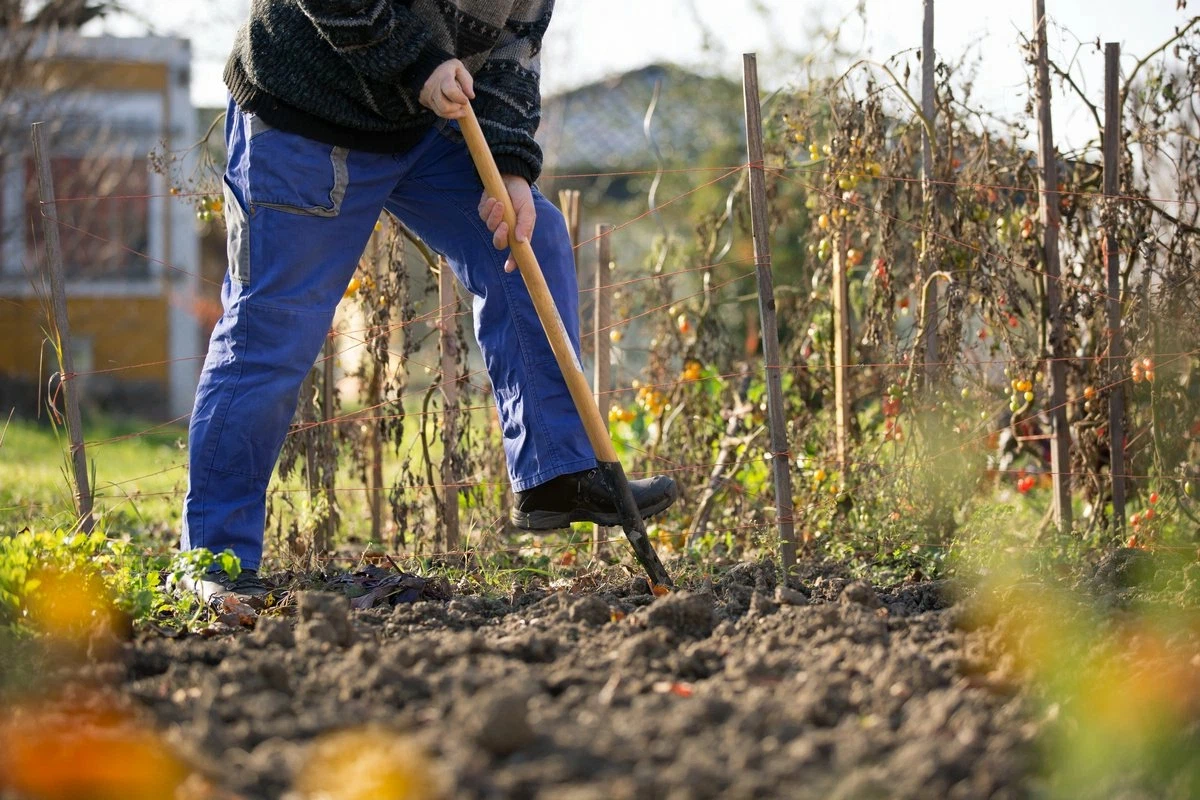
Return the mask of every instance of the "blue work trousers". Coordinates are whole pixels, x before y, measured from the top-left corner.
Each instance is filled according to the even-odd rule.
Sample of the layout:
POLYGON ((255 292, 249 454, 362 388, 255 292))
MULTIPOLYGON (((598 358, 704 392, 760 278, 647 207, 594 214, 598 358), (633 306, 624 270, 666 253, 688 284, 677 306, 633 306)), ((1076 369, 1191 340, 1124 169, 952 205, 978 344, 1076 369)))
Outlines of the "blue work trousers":
MULTIPOLYGON (((229 264, 222 288, 223 314, 212 333, 195 400, 189 435, 189 485, 184 504, 182 548, 233 549, 246 569, 258 568, 262 555, 267 488, 297 405, 300 387, 325 342, 335 312, 382 210, 386 208, 447 260, 458 279, 473 296, 474 327, 498 409, 512 489, 522 491, 561 475, 595 467, 594 453, 520 275, 503 271, 508 252, 494 249, 492 235, 477 215, 483 188, 462 138, 453 127, 432 130, 410 151, 396 156, 347 150, 272 128, 231 103, 226 124, 228 167, 224 178, 229 264)), ((562 214, 535 189, 537 220, 532 243, 577 356, 579 351, 578 293, 572 249, 562 214)))

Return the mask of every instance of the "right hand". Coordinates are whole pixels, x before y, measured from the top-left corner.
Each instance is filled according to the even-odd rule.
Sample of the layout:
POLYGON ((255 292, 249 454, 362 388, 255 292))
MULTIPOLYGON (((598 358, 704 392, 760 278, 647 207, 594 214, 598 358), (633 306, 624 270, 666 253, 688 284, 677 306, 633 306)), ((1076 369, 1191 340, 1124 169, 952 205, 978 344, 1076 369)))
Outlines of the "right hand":
MULTIPOLYGON (((517 175, 501 175, 516 216, 515 241, 523 243, 530 241, 536 221, 536 209, 531 188, 527 180, 517 175)), ((478 209, 479 215, 493 234, 493 244, 497 250, 504 250, 510 247, 508 223, 504 220, 504 205, 500 199, 490 197, 485 189, 478 209)), ((510 253, 504 268, 506 272, 511 273, 517 270, 518 266, 514 256, 510 253)))
POLYGON ((473 89, 473 79, 463 63, 457 59, 451 59, 438 66, 427 80, 419 95, 419 102, 440 117, 449 120, 457 120, 466 116, 469 101, 475 97, 473 89))

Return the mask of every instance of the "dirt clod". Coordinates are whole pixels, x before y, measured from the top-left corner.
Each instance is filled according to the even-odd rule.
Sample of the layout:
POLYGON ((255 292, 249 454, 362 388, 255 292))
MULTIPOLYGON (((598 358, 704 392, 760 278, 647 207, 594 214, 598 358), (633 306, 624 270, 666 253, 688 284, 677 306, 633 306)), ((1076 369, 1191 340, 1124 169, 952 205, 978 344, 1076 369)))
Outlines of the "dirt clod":
MULTIPOLYGON (((992 656, 997 621, 963 631, 956 622, 961 602, 931 582, 890 586, 883 595, 831 565, 798 571, 782 586, 769 563, 735 567, 664 597, 632 593, 630 583, 592 590, 533 588, 518 601, 473 597, 353 610, 338 593, 302 596, 297 617, 261 616, 252 634, 215 624, 206 637, 145 634, 123 647, 121 659, 74 672, 76 685, 93 694, 102 684, 144 715, 219 791, 246 798, 304 796, 299 785, 318 742, 341 742, 349 764, 392 752, 379 726, 414 736, 456 800, 542 800, 881 797, 1023 797, 1031 794, 1035 771, 1028 697, 992 656)), ((375 772, 350 769, 346 774, 366 780, 375 772)))
POLYGON ((841 600, 843 604, 863 606, 868 609, 877 609, 882 607, 882 603, 875 591, 868 583, 861 581, 848 584, 842 591, 841 600))
POLYGON ((800 592, 782 585, 776 587, 774 598, 775 602, 781 605, 790 606, 805 606, 809 603, 808 599, 804 594, 800 592))
POLYGON ((611 610, 608 604, 594 595, 586 595, 574 601, 569 611, 569 617, 572 622, 578 622, 597 626, 610 622, 611 610))
POLYGON ((537 738, 528 718, 529 696, 521 690, 499 689, 481 699, 467 720, 467 730, 472 739, 483 749, 494 756, 505 757, 528 747, 537 738))
POLYGON ((681 636, 693 638, 704 638, 711 634, 716 623, 713 601, 710 596, 696 595, 686 591, 679 591, 661 598, 649 606, 646 616, 646 623, 653 627, 664 627, 681 636))
POLYGON ((353 633, 349 617, 350 603, 345 596, 327 592, 299 592, 297 600, 301 624, 297 630, 297 639, 304 640, 326 642, 343 646, 349 645, 353 633), (327 625, 330 631, 324 630, 327 625))
POLYGON ((292 626, 286 621, 278 617, 265 616, 258 618, 254 632, 251 636, 252 641, 260 646, 274 645, 286 648, 294 647, 295 641, 292 626))
POLYGON ((324 644, 333 645, 340 644, 338 633, 326 619, 313 619, 300 623, 296 630, 296 639, 298 643, 320 645, 324 644))

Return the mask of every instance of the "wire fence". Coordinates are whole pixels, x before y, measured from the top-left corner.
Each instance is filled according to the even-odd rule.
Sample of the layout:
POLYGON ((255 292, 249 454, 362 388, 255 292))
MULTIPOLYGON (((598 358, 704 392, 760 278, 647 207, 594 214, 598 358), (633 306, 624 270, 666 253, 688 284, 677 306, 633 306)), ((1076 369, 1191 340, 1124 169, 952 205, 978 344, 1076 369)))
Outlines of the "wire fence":
MULTIPOLYGON (((1114 487, 1153 488, 1183 527, 1198 519, 1191 491, 1200 441, 1196 414, 1197 315, 1167 318, 1191 292, 1200 231, 1184 211, 1200 207, 1193 178, 1180 177, 1177 197, 1160 196, 1126 164, 1115 192, 1070 186, 1095 181, 1092 165, 1076 164, 1063 185, 1048 187, 1020 149, 944 123, 938 149, 956 155, 929 166, 916 156, 933 120, 899 123, 869 94, 865 99, 843 85, 840 96, 828 86, 773 102, 766 159, 680 168, 546 173, 542 180, 572 186, 618 178, 654 179, 649 208, 595 234, 574 236, 583 298, 616 300, 617 319, 584 321, 580 339, 587 357, 617 366, 619 379, 594 393, 633 476, 672 474, 683 487, 684 503, 651 531, 666 546, 771 537, 781 521, 797 525, 805 548, 864 535, 878 547, 950 548, 967 504, 1027 503, 1033 477, 1062 487, 1086 509, 1086 529, 1124 540, 1125 516, 1114 487), (788 262, 783 269, 736 241, 748 176, 756 170, 770 182, 771 216, 751 222, 772 229, 788 262), (774 267, 781 292, 782 362, 764 365, 755 320, 731 310, 761 298, 755 276, 774 267), (784 373, 788 448, 768 446, 764 370, 784 373), (591 255, 605 239, 636 238, 649 266, 623 262, 617 272, 591 255), (781 515, 769 489, 769 472, 782 459, 796 481, 793 516, 781 515), (700 222, 694 243, 664 232, 663 214, 700 222), (1061 413, 1069 423, 1070 454, 1048 453, 1061 413), (1047 321, 1062 313, 1074 319, 1064 342, 1047 333, 1047 321), (1068 261, 1062 274, 1046 255, 1061 235, 1068 261), (1115 303, 1127 325, 1115 333, 1099 315, 1115 303), (655 194, 664 178, 684 183, 665 200, 655 194), (1054 283, 1062 293, 1061 307, 1047 308, 1045 290, 1054 283), (1124 259, 1115 294, 1103 270, 1124 259), (1049 385, 1053 365, 1063 366, 1070 385, 1049 385), (804 155, 805 136, 830 142, 804 155), (1130 404, 1114 418, 1108 412, 1117 397, 1130 404), (1127 456, 1114 473, 1113 447, 1127 456), (853 443, 848 455, 834 441, 853 443), (1113 237, 1098 243, 1096 228, 1113 237)), ((487 374, 466 355, 461 298, 440 296, 432 304, 412 285, 415 271, 439 269, 435 257, 388 221, 368 245, 345 305, 312 374, 286 442, 279 479, 266 492, 277 546, 332 552, 338 529, 403 555, 442 558, 589 549, 601 556, 616 539, 601 531, 520 541, 506 527, 509 484, 487 374), (443 532, 449 503, 468 511, 466 536, 443 532), (349 530, 358 508, 369 508, 370 530, 349 530), (424 338, 437 336, 440 362, 423 355, 424 338), (360 393, 346 408, 336 389, 344 383, 360 393), (449 436, 436 427, 450 418, 467 421, 449 436), (453 384, 459 392, 449 403, 441 392, 453 384), (433 518, 435 535, 416 535, 433 518)), ((212 205, 212 193, 172 191, 160 194, 73 195, 36 207, 29 224, 50 223, 212 288, 218 282, 73 221, 73 205, 157 201, 212 205)), ((182 503, 184 487, 142 492, 137 487, 187 470, 182 462, 118 481, 104 481, 104 447, 181 429, 186 415, 131 433, 81 442, 97 460, 97 498, 102 509, 155 500, 182 503)), ((49 402, 57 409, 63 388, 95 376, 110 377, 204 359, 198 355, 60 372, 49 402)), ((1159 524, 1142 527, 1142 543, 1187 550, 1159 524)), ((1180 173, 1197 162, 1196 147, 1183 143, 1175 163, 1180 173)), ((1126 150, 1149 140, 1121 133, 1126 150)), ((953 114, 949 93, 938 111, 953 114)))

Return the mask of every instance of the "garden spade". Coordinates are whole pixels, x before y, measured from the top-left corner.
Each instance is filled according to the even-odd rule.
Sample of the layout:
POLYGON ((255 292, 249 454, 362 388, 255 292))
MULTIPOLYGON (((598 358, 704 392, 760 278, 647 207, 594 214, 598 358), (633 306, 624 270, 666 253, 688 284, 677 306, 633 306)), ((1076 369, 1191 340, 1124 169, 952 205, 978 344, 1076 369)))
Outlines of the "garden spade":
POLYGON ((489 195, 502 203, 510 238, 510 249, 533 301, 537 313, 597 458, 599 470, 617 504, 622 526, 637 558, 654 585, 669 587, 673 584, 650 542, 627 478, 609 436, 607 427, 592 394, 581 364, 569 340, 562 320, 530 243, 515 241, 516 217, 512 203, 473 109, 468 103, 466 114, 459 123, 477 170, 489 195))

